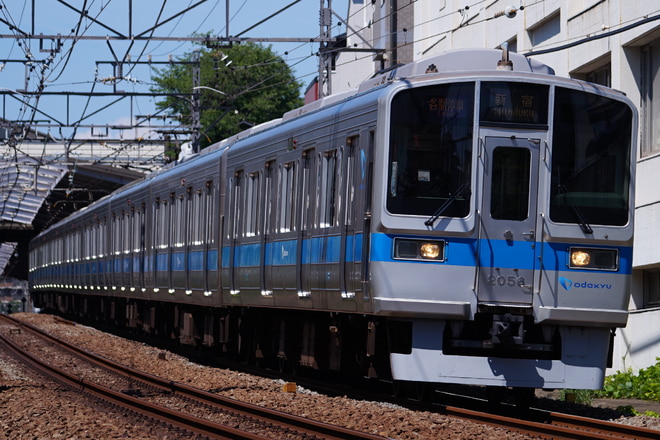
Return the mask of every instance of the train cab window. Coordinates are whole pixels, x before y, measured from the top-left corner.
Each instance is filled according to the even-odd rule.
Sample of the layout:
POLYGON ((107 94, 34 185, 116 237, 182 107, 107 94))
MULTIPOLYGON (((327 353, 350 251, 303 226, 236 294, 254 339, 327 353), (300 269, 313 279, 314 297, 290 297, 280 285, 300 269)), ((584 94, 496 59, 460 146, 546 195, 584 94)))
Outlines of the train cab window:
POLYGON ((441 216, 464 217, 468 215, 471 195, 470 190, 474 115, 475 85, 472 81, 407 89, 398 93, 392 100, 390 122, 389 169, 387 197, 387 208, 390 213, 412 215, 433 215, 442 205, 446 206, 441 216))
POLYGON ((293 161, 281 165, 279 172, 279 186, 280 200, 278 224, 278 228, 279 232, 287 232, 295 230, 296 220, 296 212, 295 208, 297 183, 298 176, 297 175, 298 171, 297 162, 293 161))
POLYGON ((550 206, 550 219, 555 222, 588 225, 592 224, 622 226, 627 224, 631 182, 630 169, 632 110, 622 102, 585 92, 563 88, 556 88, 555 98, 550 206))
POLYGON ((324 152, 319 164, 319 170, 320 184, 318 196, 318 226, 322 228, 328 228, 336 225, 338 207, 336 203, 337 151, 333 150, 324 152))

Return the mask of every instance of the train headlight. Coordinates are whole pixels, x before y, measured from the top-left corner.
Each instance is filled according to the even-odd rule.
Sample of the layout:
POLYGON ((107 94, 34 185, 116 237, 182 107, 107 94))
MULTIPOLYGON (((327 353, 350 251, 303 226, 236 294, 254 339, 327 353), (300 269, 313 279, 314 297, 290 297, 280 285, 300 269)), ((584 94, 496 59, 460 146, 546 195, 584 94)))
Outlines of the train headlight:
POLYGON ((439 243, 425 243, 420 246, 420 254, 422 258, 429 259, 437 259, 440 255, 440 251, 441 249, 439 243))
POLYGON ((437 261, 444 261, 444 253, 445 241, 439 241, 409 239, 395 238, 394 243, 394 259, 416 260, 437 261))
POLYGON ((575 269, 611 270, 612 271, 618 270, 619 259, 617 249, 604 249, 573 247, 569 249, 570 260, 569 267, 575 269))
POLYGON ((588 251, 583 250, 579 249, 576 249, 571 251, 570 257, 571 261, 571 266, 576 267, 584 267, 589 265, 591 257, 588 251))

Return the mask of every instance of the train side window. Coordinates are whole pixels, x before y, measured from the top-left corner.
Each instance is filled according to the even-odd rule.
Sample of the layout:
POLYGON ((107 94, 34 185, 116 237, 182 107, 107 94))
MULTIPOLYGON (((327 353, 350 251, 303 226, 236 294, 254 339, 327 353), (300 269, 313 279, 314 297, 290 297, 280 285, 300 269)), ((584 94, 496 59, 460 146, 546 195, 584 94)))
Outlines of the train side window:
POLYGON ((97 240, 98 242, 97 226, 96 222, 91 222, 87 230, 87 250, 88 248, 87 257, 88 260, 95 259, 97 256, 97 240))
POLYGON ((227 210, 225 227, 223 231, 226 235, 225 239, 229 239, 232 237, 233 219, 234 209, 233 209, 234 192, 233 179, 229 178, 227 184, 227 196, 226 200, 227 206, 227 210))
POLYGON ((187 240, 188 244, 193 245, 200 245, 202 242, 201 232, 203 227, 203 223, 201 220, 204 216, 201 190, 195 192, 191 186, 188 190, 188 210, 187 208, 188 222, 189 226, 187 230, 188 235, 187 240))
POLYGON ((163 231, 165 230, 165 226, 163 216, 163 212, 165 209, 161 203, 159 198, 154 199, 154 221, 152 222, 153 226, 152 232, 153 234, 151 242, 153 249, 159 249, 163 243, 163 231))
POLYGON ((318 227, 325 228, 335 226, 336 220, 336 212, 337 208, 335 204, 336 198, 337 157, 337 150, 331 150, 323 153, 322 157, 319 164, 319 170, 320 182, 318 200, 318 227))
POLYGON ((107 239, 108 235, 107 228, 107 220, 105 217, 100 220, 98 225, 99 229, 99 245, 98 252, 99 258, 104 258, 108 253, 108 246, 107 239))
POLYGON ((144 247, 144 230, 143 226, 144 220, 144 211, 141 209, 136 209, 134 213, 134 229, 133 233, 134 237, 133 242, 133 252, 140 252, 144 247))
POLYGON ((265 170, 264 174, 265 178, 263 205, 263 228, 264 234, 270 234, 272 226, 271 221, 273 202, 274 185, 273 172, 275 161, 271 160, 265 164, 265 170))
POLYGON ((89 235, 90 233, 90 227, 85 225, 81 230, 81 237, 82 255, 81 255, 83 260, 88 260, 91 254, 89 247, 90 239, 89 235))
POLYGON ((174 202, 175 214, 174 212, 175 218, 173 224, 175 232, 174 243, 174 247, 183 247, 185 238, 184 230, 188 227, 186 213, 184 195, 180 195, 175 198, 174 202))
POLYGON ((87 229, 87 243, 88 251, 87 255, 88 259, 93 259, 97 258, 98 252, 98 224, 93 221, 87 229))
POLYGON ((205 215, 203 216, 205 224, 204 229, 206 243, 210 244, 214 243, 216 222, 215 199, 215 188, 212 181, 207 181, 206 186, 207 190, 204 197, 205 201, 205 215))
POLYGON ((121 246, 121 219, 119 215, 114 215, 113 218, 112 234, 113 238, 112 243, 112 249, 113 255, 119 255, 121 246))
POLYGON ((314 189, 312 188, 314 163, 315 156, 313 150, 310 149, 303 152, 303 170, 301 196, 302 200, 301 227, 303 229, 307 229, 313 220, 312 213, 312 204, 311 202, 314 189))
POLYGON ((133 217, 130 212, 122 212, 121 220, 122 226, 122 238, 121 249, 122 253, 127 254, 131 248, 133 228, 132 224, 133 222, 133 217))
POLYGON ((287 232, 295 230, 296 221, 295 204, 296 199, 297 177, 298 168, 296 162, 292 161, 284 164, 280 167, 280 199, 279 222, 278 228, 280 232, 287 232))
POLYGON ((177 201, 173 192, 170 196, 170 201, 168 205, 169 215, 168 222, 169 238, 168 243, 170 248, 174 248, 177 242, 176 240, 178 231, 176 226, 177 222, 177 218, 176 214, 177 210, 177 201))
POLYGON ((77 262, 79 259, 80 246, 79 243, 79 234, 80 234, 79 230, 74 229, 73 233, 72 234, 72 261, 77 262))
POLYGON ((160 227, 159 248, 164 249, 169 246, 169 230, 168 226, 169 214, 169 204, 167 200, 162 200, 160 206, 160 227))
POLYGON ((239 234, 241 221, 241 205, 240 201, 242 200, 241 195, 241 182, 243 174, 243 171, 235 171, 234 177, 230 183, 231 189, 231 206, 229 211, 230 215, 229 216, 230 224, 228 230, 229 234, 229 238, 237 238, 239 234))
POLYGON ((348 226, 353 224, 355 196, 355 155, 354 153, 358 147, 359 136, 352 136, 347 139, 346 144, 346 183, 346 192, 345 197, 346 201, 345 224, 348 226))
POLYGON ((152 210, 151 214, 152 218, 152 224, 150 237, 151 243, 151 249, 157 249, 159 244, 160 231, 161 227, 160 218, 159 200, 157 197, 152 204, 152 210))
POLYGON ((260 172, 254 172, 249 174, 246 184, 245 211, 244 218, 245 218, 244 227, 245 227, 244 234, 247 237, 251 237, 258 234, 258 225, 260 213, 259 211, 260 203, 260 172))

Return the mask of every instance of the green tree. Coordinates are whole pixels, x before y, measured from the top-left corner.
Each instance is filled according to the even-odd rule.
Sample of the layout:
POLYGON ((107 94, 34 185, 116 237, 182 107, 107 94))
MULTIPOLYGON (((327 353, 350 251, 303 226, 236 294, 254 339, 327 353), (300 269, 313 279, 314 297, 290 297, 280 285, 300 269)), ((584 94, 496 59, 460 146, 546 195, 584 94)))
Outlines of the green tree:
MULTIPOLYGON (((203 148, 239 132, 251 126, 280 117, 286 112, 301 105, 302 101, 299 95, 300 84, 295 78, 291 70, 281 57, 274 53, 270 46, 253 43, 248 43, 220 49, 200 48, 200 85, 222 91, 225 95, 206 89, 200 89, 200 112, 201 130, 200 147, 203 148)), ((193 66, 190 62, 195 54, 191 52, 178 59, 184 63, 174 63, 163 69, 154 69, 154 80, 156 84, 151 91, 175 94, 192 94, 192 82, 193 66)), ((158 109, 165 109, 170 115, 181 115, 182 124, 191 124, 191 101, 181 96, 169 96, 156 104, 158 109)))

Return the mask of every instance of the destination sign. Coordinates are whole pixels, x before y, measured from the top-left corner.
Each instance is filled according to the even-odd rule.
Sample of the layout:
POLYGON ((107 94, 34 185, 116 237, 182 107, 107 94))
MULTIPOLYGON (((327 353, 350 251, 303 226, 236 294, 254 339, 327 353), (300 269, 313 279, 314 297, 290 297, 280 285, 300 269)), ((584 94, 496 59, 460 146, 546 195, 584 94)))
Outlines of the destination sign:
POLYGON ((485 82, 481 84, 480 117, 481 123, 502 123, 548 125, 548 93, 549 89, 548 85, 506 82, 485 82))

